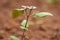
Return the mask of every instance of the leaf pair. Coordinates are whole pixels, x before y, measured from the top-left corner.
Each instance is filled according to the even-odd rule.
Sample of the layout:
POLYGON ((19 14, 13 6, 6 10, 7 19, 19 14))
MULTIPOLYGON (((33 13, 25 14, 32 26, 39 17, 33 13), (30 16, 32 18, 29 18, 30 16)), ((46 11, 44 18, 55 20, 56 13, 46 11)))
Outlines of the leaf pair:
MULTIPOLYGON (((15 18, 16 18, 24 14, 24 9, 14 9, 12 13, 12 17, 15 18)), ((47 12, 39 12, 35 13, 32 15, 43 18, 44 17, 49 16, 53 16, 51 13, 47 12)))
POLYGON ((23 29, 23 30, 28 30, 29 25, 33 25, 34 23, 32 21, 29 21, 27 22, 27 20, 24 20, 21 22, 21 26, 20 26, 21 29, 23 29), (27 22, 27 26, 26 26, 26 22, 27 22), (25 27, 26 26, 26 27, 25 27))
POLYGON ((28 28, 27 28, 29 26, 27 20, 24 20, 22 22, 20 28, 24 30, 28 30, 28 28), (26 24, 27 21, 27 24, 26 24), (26 25, 27 25, 27 26, 26 25), (26 26, 26 27, 25 27, 26 26))

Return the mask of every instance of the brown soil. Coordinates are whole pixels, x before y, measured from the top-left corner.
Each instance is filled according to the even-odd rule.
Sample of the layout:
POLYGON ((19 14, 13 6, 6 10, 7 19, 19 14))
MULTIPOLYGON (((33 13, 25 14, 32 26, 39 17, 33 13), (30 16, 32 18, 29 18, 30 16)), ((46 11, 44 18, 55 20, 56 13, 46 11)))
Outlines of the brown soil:
POLYGON ((24 16, 20 17, 16 18, 18 19, 13 19, 12 16, 12 9, 17 8, 19 8, 23 5, 33 5, 37 7, 36 11, 37 10, 41 11, 45 11, 53 13, 55 15, 52 17, 47 17, 42 19, 41 17, 40 19, 38 18, 35 19, 34 17, 31 17, 31 20, 35 22, 39 20, 42 20, 44 23, 41 25, 36 25, 29 27, 29 32, 28 30, 25 34, 27 39, 25 40, 60 40, 60 35, 59 30, 60 32, 59 28, 60 30, 60 3, 58 2, 57 1, 56 5, 47 4, 44 0, 0 0, 0 40, 10 40, 9 36, 10 37, 12 35, 14 35, 21 39, 22 33, 23 32, 19 27, 22 20, 26 18, 24 16))

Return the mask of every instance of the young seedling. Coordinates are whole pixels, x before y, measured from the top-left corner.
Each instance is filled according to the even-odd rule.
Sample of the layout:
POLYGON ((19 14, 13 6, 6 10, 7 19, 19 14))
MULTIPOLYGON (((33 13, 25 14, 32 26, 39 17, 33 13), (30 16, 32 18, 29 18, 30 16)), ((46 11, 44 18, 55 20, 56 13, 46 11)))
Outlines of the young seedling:
MULTIPOLYGON (((23 33, 22 40, 25 40, 25 35, 24 35, 26 31, 30 30, 28 28, 31 23, 32 26, 33 22, 29 22, 29 18, 31 14, 32 16, 36 17, 43 18, 47 16, 52 16, 54 15, 48 12, 42 12, 32 13, 33 9, 37 9, 36 8, 35 6, 22 6, 22 8, 20 9, 14 9, 12 12, 12 18, 16 18, 23 15, 24 13, 26 15, 26 19, 21 22, 21 26, 20 27, 23 31, 23 33), (28 11, 29 9, 29 13, 28 11)), ((16 37, 12 36, 11 38, 13 38, 15 40, 14 38, 16 37)), ((39 21, 39 23, 37 22, 39 25, 40 23, 39 21)), ((16 40, 18 40, 17 38, 16 40)), ((42 23, 42 22, 41 21, 41 23, 42 23)))

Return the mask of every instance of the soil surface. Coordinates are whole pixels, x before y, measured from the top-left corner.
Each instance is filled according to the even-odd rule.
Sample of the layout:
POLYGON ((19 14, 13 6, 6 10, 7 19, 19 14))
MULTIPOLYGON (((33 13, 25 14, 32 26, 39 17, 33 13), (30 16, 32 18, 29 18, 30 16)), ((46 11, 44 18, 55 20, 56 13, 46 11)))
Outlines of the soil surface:
POLYGON ((55 16, 51 17, 49 16, 45 18, 38 18, 30 17, 29 21, 30 20, 33 21, 35 23, 39 20, 45 22, 43 24, 39 25, 35 24, 34 26, 30 26, 29 29, 30 30, 25 33, 26 37, 25 39, 28 40, 60 40, 60 31, 59 33, 60 29, 60 2, 56 1, 58 2, 54 5, 52 3, 52 5, 48 3, 45 2, 45 0, 0 0, 0 40, 10 40, 10 38, 8 38, 12 35, 13 35, 17 36, 20 40, 23 32, 20 28, 19 26, 20 26, 21 21, 25 19, 25 17, 23 16, 19 17, 15 19, 12 18, 12 10, 15 8, 19 8, 23 5, 30 5, 28 6, 32 5, 37 7, 36 11, 37 10, 41 12, 44 11, 42 12, 48 11, 46 12, 50 12, 55 16))

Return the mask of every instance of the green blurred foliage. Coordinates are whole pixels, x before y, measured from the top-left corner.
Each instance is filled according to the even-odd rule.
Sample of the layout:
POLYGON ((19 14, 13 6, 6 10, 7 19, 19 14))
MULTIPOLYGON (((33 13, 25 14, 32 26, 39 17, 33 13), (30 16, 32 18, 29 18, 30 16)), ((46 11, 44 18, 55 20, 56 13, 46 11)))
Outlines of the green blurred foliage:
POLYGON ((55 0, 45 0, 46 2, 52 4, 56 4, 58 2, 55 0))
POLYGON ((20 39, 15 36, 10 36, 11 40, 18 40, 20 39))

